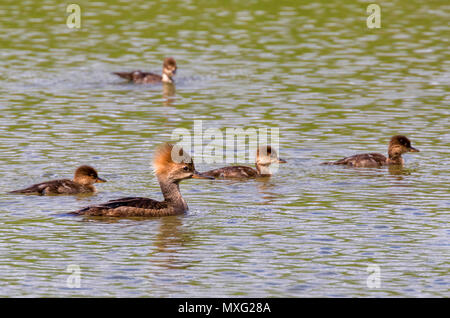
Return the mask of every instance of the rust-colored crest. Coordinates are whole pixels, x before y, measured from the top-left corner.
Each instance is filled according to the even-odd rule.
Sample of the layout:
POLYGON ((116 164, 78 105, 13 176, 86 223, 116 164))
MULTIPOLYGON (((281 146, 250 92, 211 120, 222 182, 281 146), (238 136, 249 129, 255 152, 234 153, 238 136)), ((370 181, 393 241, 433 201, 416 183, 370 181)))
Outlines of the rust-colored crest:
POLYGON ((168 143, 165 143, 158 147, 155 153, 153 162, 154 170, 156 174, 162 174, 167 171, 173 168, 174 164, 175 165, 186 163, 191 163, 192 161, 191 157, 183 150, 181 146, 177 145, 173 145, 168 143))

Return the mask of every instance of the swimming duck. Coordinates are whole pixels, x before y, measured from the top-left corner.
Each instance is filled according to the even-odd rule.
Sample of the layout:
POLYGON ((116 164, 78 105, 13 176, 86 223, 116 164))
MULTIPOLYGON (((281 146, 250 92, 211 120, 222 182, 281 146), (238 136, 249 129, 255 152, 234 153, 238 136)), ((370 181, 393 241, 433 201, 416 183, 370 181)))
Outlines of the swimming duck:
POLYGON ((326 165, 345 165, 355 167, 380 167, 386 165, 403 165, 404 161, 401 155, 408 152, 419 152, 419 150, 411 146, 411 142, 406 136, 400 135, 396 135, 391 138, 388 148, 388 158, 379 153, 373 153, 359 154, 344 158, 340 160, 332 162, 325 162, 321 164, 326 165))
POLYGON ((179 183, 183 180, 191 178, 210 179, 214 179, 199 173, 195 170, 194 164, 190 156, 180 147, 165 143, 159 147, 155 154, 153 164, 155 174, 159 182, 164 199, 163 201, 157 201, 152 199, 140 197, 127 197, 106 202, 102 204, 89 206, 69 214, 95 216, 122 217, 147 217, 177 215, 187 212, 188 207, 180 192, 179 183))
POLYGON ((27 188, 8 192, 15 194, 23 194, 46 195, 52 195, 65 194, 69 195, 76 194, 82 194, 95 193, 97 188, 92 184, 105 182, 107 181, 99 177, 97 171, 93 168, 84 164, 76 169, 73 180, 65 179, 53 180, 33 185, 27 188))
POLYGON ((257 150, 255 167, 256 165, 256 170, 250 167, 244 166, 230 166, 212 170, 203 173, 203 175, 210 176, 217 178, 250 178, 264 176, 269 176, 273 174, 270 169, 270 165, 274 163, 286 163, 286 161, 282 159, 278 158, 277 151, 270 146, 260 146, 257 150))
POLYGON ((121 77, 138 84, 159 83, 159 82, 168 83, 174 83, 172 78, 175 74, 177 69, 176 61, 172 57, 164 58, 162 75, 160 75, 148 72, 143 72, 139 70, 131 72, 116 72, 112 73, 121 77))

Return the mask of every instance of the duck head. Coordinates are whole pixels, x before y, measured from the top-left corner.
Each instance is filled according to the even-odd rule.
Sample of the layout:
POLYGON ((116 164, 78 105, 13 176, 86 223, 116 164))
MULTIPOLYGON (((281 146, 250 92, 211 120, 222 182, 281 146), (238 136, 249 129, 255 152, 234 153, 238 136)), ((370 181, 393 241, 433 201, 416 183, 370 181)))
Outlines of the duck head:
POLYGON ((165 58, 163 64, 162 81, 166 83, 173 83, 173 79, 172 78, 176 73, 177 67, 175 59, 171 57, 167 57, 169 58, 165 58))
POLYGON ((178 183, 183 180, 192 178, 203 179, 215 179, 204 175, 196 171, 193 160, 180 146, 167 143, 165 143, 158 148, 154 157, 153 164, 155 173, 159 181, 163 181, 169 183, 178 183))
POLYGON ((91 185, 95 183, 102 183, 107 181, 99 177, 97 172, 93 167, 85 165, 84 165, 77 168, 74 175, 74 182, 84 185, 91 185))
POLYGON ((286 160, 279 158, 277 153, 275 149, 269 145, 265 146, 261 146, 257 149, 256 160, 256 167, 258 171, 261 175, 271 175, 272 173, 270 169, 270 165, 275 164, 284 163, 288 162, 286 160))
POLYGON ((419 150, 411 146, 411 142, 410 141, 406 136, 400 135, 396 135, 391 138, 388 149, 388 153, 390 158, 394 158, 399 157, 403 154, 409 152, 419 152, 419 150))

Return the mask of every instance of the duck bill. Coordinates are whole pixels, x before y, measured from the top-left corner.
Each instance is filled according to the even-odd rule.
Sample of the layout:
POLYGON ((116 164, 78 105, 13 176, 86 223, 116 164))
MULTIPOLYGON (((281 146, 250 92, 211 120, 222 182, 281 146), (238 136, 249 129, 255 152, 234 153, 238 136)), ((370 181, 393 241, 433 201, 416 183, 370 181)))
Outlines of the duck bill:
POLYGON ((194 171, 194 175, 193 173, 192 178, 199 179, 210 179, 210 180, 214 179, 214 177, 208 176, 204 174, 200 173, 196 171, 194 171))
POLYGON ((96 179, 97 184, 98 183, 103 183, 108 182, 106 180, 99 177, 96 179))
POLYGON ((421 151, 413 147, 410 147, 409 150, 409 152, 419 152, 421 151))
POLYGON ((278 161, 278 163, 287 163, 287 161, 283 159, 279 158, 278 161))

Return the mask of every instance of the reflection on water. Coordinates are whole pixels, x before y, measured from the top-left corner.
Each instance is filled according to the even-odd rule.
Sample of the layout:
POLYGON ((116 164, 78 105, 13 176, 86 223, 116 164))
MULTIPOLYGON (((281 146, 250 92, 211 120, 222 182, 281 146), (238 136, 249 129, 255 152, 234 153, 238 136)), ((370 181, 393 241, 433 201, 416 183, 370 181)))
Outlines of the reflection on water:
MULTIPOLYGON (((233 1, 232 7, 222 2, 135 1, 81 2, 82 28, 72 31, 65 26, 65 5, 53 0, 19 2, 4 0, 0 5, 3 36, 0 40, 0 221, 0 295, 5 296, 67 296, 178 297, 243 296, 254 297, 349 296, 449 296, 449 176, 445 168, 449 166, 448 44, 448 7, 436 3, 404 0, 382 4, 382 29, 366 29, 366 4, 353 1, 317 1, 306 4, 295 1, 233 1), (143 196, 161 200, 161 190, 149 167, 155 146, 170 139, 174 128, 192 129, 194 120, 202 120, 205 128, 280 128, 280 156, 288 161, 271 177, 242 181, 218 180, 201 182, 188 179, 180 188, 190 208, 188 215, 151 219, 98 219, 60 215, 86 206, 125 196, 143 196), (50 178, 64 178, 74 165, 91 164, 108 180, 95 195, 84 197, 60 196, 50 197, 6 195, 7 191, 50 178), (404 133, 422 152, 405 157, 405 167, 366 169, 320 166, 321 162, 363 152, 384 152, 389 137, 404 133), (149 69, 160 64, 164 56, 174 56, 179 66, 175 85, 132 85, 110 73, 119 69, 149 69), (79 265, 82 271, 81 289, 66 288, 67 265, 79 265), (367 266, 373 264, 381 266, 381 288, 367 287, 367 266)), ((204 171, 217 167, 198 162, 196 169, 204 171)))
POLYGON ((400 176, 407 175, 412 175, 410 174, 414 171, 412 169, 408 169, 403 166, 397 165, 392 165, 388 167, 389 172, 391 175, 398 176, 397 180, 401 180, 404 179, 400 176))
POLYGON ((175 84, 171 83, 163 83, 163 92, 164 106, 171 106, 175 100, 175 94, 176 90, 175 88, 175 84))
POLYGON ((165 268, 170 269, 174 269, 181 268, 186 269, 190 266, 189 262, 185 262, 177 255, 177 251, 181 248, 187 245, 190 245, 192 240, 190 233, 183 225, 181 216, 175 216, 173 217, 161 218, 158 230, 154 243, 156 250, 151 255, 150 261, 164 270, 165 268))

